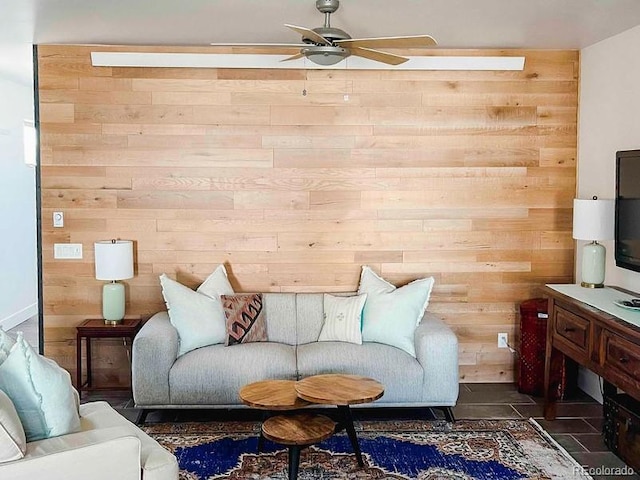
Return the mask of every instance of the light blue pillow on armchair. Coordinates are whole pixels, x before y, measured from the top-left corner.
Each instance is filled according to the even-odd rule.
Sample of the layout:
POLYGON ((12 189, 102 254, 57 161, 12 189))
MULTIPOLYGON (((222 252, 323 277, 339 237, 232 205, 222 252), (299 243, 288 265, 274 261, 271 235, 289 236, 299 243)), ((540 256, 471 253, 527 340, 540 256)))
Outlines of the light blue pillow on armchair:
POLYGON ((15 343, 15 340, 10 336, 0 327, 0 366, 4 362, 8 355, 11 349, 15 343))
POLYGON ((364 266, 362 269, 358 294, 367 294, 363 312, 362 340, 366 342, 375 342, 390 345, 401 349, 415 357, 414 333, 427 307, 434 282, 433 276, 416 280, 399 288, 391 284, 377 275, 368 267, 364 266))
POLYGON ((80 420, 69 373, 60 367, 55 362, 36 353, 19 332, 15 343, 6 359, 0 366, 0 388, 11 400, 15 407, 26 434, 28 442, 75 432, 80 430, 80 420))

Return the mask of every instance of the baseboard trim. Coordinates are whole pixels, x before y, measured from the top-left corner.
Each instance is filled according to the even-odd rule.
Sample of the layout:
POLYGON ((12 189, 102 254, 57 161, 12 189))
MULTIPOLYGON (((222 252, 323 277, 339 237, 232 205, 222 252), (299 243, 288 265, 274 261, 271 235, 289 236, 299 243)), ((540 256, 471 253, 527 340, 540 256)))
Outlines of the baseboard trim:
POLYGON ((0 320, 0 327, 6 331, 15 327, 32 317, 38 314, 38 307, 37 303, 34 303, 5 318, 0 320))

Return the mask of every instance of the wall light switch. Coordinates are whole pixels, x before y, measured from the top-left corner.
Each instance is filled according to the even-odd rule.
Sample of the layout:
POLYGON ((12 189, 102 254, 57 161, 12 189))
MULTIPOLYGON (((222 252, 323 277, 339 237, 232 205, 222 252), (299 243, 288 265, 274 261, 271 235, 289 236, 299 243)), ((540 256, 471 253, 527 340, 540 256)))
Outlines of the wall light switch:
POLYGON ((82 259, 83 255, 82 244, 54 244, 54 259, 82 259))
POLYGON ((53 227, 58 228, 64 227, 64 216, 63 212, 57 211, 58 212, 53 212, 53 227))

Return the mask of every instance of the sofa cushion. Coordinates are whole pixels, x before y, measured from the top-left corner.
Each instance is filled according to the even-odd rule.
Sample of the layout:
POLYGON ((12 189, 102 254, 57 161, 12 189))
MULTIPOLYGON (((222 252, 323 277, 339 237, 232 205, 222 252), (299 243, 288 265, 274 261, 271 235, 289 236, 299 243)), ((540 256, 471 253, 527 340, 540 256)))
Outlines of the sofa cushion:
POLYGON ((415 357, 414 335, 415 329, 423 316, 428 304, 434 281, 432 277, 416 280, 402 287, 397 288, 373 272, 370 268, 365 266, 362 270, 358 292, 360 294, 367 292, 368 296, 364 307, 362 336, 364 341, 384 343, 402 349, 411 355, 415 357))
POLYGON ((213 345, 192 351, 176 360, 169 374, 170 400, 172 404, 187 405, 231 405, 241 403, 238 394, 241 387, 249 383, 267 379, 296 379, 296 359, 294 346, 271 342, 240 344, 228 348, 223 345, 213 345))
POLYGON ((269 341, 291 345, 296 345, 296 294, 292 293, 263 293, 264 305, 264 309, 267 321, 267 332, 269 341))
POLYGON ((421 400, 423 381, 423 370, 417 360, 402 350, 391 346, 373 342, 360 345, 342 342, 317 342, 299 346, 297 351, 298 359, 298 371, 301 378, 317 374, 334 373, 354 374, 372 378, 382 383, 385 388, 384 396, 376 402, 391 403, 415 402, 421 400))
POLYGON ((323 323, 323 304, 324 300, 323 293, 298 293, 296 297, 297 325, 297 344, 303 344, 317 342, 323 323))
POLYGON ((26 436, 19 417, 13 404, 7 395, 0 389, 0 463, 16 460, 22 458, 26 451, 26 436))
POLYGON ((54 361, 37 354, 19 332, 16 342, 7 358, 0 366, 0 387, 12 401, 18 413, 28 441, 32 441, 66 434, 77 431, 80 427, 80 423, 74 394, 69 373, 57 365, 54 361))
POLYGON ((193 290, 162 274, 160 280, 171 323, 179 334, 179 346, 178 355, 182 355, 194 349, 217 343, 223 343, 225 339, 226 321, 220 298, 213 298, 193 290))
POLYGON ((262 293, 255 293, 253 294, 221 295, 221 299, 226 319, 226 334, 225 343, 227 346, 241 343, 263 342, 268 340, 267 334, 266 317, 263 306, 264 303, 262 293))
POLYGON ((318 341, 337 341, 348 342, 358 344, 362 343, 361 327, 362 319, 362 312, 367 296, 366 294, 353 296, 343 297, 328 294, 324 294, 324 322, 319 336, 318 341))
POLYGON ((129 433, 138 437, 141 445, 140 456, 140 462, 143 473, 143 479, 148 480, 172 478, 178 478, 178 465, 175 456, 166 450, 152 438, 117 412, 106 402, 99 401, 80 405, 81 431, 97 431, 113 427, 127 428, 129 433))

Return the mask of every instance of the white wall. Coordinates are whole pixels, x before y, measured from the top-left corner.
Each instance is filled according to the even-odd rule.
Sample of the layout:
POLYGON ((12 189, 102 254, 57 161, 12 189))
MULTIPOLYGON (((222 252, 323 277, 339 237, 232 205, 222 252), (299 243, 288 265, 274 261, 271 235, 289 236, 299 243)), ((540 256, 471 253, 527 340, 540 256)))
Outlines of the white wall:
MULTIPOLYGON (((627 31, 581 50, 578 152, 578 197, 587 199, 596 194, 599 198, 615 198, 615 152, 619 150, 640 149, 640 26, 627 31)), ((640 273, 619 268, 615 266, 613 241, 603 243, 607 247, 606 284, 620 286, 640 293, 640 273)), ((582 389, 596 398, 600 396, 597 378, 589 372, 581 372, 579 383, 582 389)), ((578 244, 576 279, 580 278, 581 244, 578 244)))
POLYGON ((34 119, 33 102, 33 89, 31 85, 18 83, 0 73, 0 319, 0 326, 6 330, 37 314, 37 289, 35 169, 24 164, 23 133, 23 121, 34 119))

